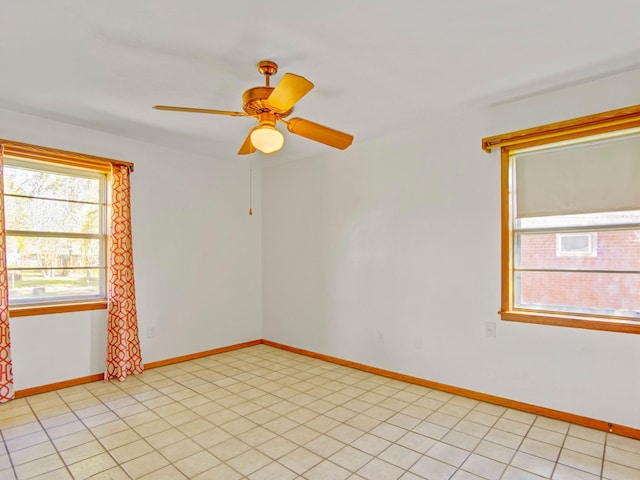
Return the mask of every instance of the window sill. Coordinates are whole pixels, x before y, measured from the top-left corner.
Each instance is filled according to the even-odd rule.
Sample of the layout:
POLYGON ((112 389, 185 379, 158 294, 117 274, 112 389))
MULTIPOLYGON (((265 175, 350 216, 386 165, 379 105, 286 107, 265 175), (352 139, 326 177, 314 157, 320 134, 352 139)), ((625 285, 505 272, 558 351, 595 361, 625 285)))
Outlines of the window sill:
POLYGON ((34 306, 32 305, 21 307, 10 307, 9 316, 12 318, 26 316, 31 316, 49 314, 53 314, 104 309, 108 308, 106 300, 101 300, 99 301, 63 304, 47 304, 34 306))
POLYGON ((502 320, 509 321, 576 328, 599 330, 625 333, 640 334, 640 321, 631 318, 627 319, 623 318, 619 319, 608 317, 575 316, 558 314, 524 311, 499 311, 502 320))

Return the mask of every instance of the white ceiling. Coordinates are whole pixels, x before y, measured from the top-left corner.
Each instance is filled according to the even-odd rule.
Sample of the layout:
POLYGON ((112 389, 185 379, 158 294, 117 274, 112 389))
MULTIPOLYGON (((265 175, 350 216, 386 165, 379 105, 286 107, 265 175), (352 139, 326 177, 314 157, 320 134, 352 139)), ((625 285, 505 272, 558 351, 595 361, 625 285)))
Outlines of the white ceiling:
MULTIPOLYGON (((0 108, 7 109, 199 153, 235 156, 254 120, 245 118, 157 111, 150 107, 160 104, 241 111, 241 93, 265 81, 255 68, 258 60, 269 59, 280 64, 280 73, 271 81, 274 85, 285 71, 295 73, 315 82, 316 87, 296 105, 296 115, 355 135, 354 143, 407 128, 447 112, 504 101, 640 66, 640 1, 634 0, 324 0, 312 2, 300 0, 134 0, 2 0, 0 7, 0 108)), ((285 147, 277 154, 280 160, 304 157, 333 149, 287 133, 285 147)))

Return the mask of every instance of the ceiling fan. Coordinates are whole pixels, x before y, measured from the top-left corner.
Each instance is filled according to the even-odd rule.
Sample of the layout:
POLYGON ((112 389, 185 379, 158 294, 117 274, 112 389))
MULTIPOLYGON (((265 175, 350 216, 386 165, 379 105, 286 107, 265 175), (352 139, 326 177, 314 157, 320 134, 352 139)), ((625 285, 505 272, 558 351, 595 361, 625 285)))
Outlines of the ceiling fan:
POLYGON ((257 65, 260 73, 265 76, 266 82, 265 86, 252 87, 244 92, 242 98, 242 112, 159 105, 152 107, 159 110, 164 110, 245 117, 253 117, 257 119, 258 125, 252 128, 238 152, 239 155, 251 154, 258 150, 268 154, 283 148, 284 136, 275 128, 278 121, 286 124, 288 131, 306 138, 340 149, 346 149, 353 142, 353 136, 301 118, 293 118, 285 120, 293 111, 293 106, 315 86, 303 76, 286 73, 275 87, 270 87, 270 77, 276 74, 278 67, 276 63, 271 61, 261 61, 257 65))

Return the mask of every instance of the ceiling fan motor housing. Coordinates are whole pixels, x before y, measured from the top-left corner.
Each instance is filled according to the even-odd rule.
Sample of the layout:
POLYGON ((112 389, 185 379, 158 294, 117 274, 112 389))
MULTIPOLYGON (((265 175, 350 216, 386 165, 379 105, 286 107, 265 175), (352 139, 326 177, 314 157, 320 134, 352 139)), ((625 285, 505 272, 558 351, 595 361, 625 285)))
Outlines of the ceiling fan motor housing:
POLYGON ((243 109, 247 114, 252 116, 267 112, 272 112, 276 114, 278 118, 285 118, 293 112, 293 108, 290 109, 284 112, 276 112, 266 101, 271 93, 274 89, 274 87, 266 86, 259 86, 248 89, 244 92, 242 97, 243 99, 243 109))

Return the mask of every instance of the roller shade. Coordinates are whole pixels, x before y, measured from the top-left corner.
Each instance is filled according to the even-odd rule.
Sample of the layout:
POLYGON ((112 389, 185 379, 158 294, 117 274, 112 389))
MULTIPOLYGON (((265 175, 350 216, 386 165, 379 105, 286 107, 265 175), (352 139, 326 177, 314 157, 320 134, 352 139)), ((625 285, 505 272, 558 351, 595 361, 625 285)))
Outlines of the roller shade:
POLYGON ((640 210, 640 136, 636 135, 522 153, 514 155, 516 188, 516 214, 518 218, 634 210, 640 210))

